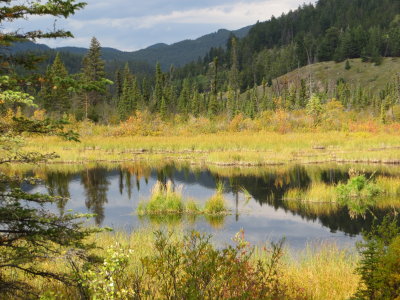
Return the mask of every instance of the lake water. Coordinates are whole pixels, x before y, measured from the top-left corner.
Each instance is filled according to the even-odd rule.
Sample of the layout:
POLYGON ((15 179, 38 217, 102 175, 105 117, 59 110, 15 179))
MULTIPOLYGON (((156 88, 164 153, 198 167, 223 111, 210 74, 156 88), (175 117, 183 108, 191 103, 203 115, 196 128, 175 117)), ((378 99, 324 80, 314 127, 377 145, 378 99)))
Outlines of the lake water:
MULTIPOLYGON (((40 166, 24 171, 25 175, 42 178, 43 183, 36 186, 25 184, 23 188, 31 192, 44 192, 69 198, 59 202, 55 208, 61 212, 71 209, 76 212, 95 213, 94 222, 100 226, 107 226, 128 232, 144 226, 178 226, 187 230, 194 229, 212 234, 216 243, 227 243, 240 229, 244 229, 247 241, 260 245, 268 241, 277 241, 284 237, 288 245, 294 248, 303 248, 308 244, 318 244, 326 242, 334 242, 341 246, 352 246, 360 237, 361 231, 370 229, 373 219, 370 213, 363 217, 351 218, 346 208, 342 208, 335 205, 319 203, 313 204, 281 200, 286 191, 293 188, 307 189, 315 181, 334 184, 348 179, 348 170, 353 166, 292 166, 261 168, 212 168, 166 163, 162 166, 153 166, 138 164, 127 165, 51 166, 40 166), (165 182, 170 180, 177 186, 181 186, 185 198, 193 198, 201 205, 215 193, 216 183, 222 181, 224 185, 226 198, 232 213, 226 217, 208 218, 203 216, 158 218, 142 218, 134 214, 139 202, 149 198, 152 188, 157 181, 165 182)), ((382 174, 391 176, 399 170, 387 168, 378 171, 382 174)), ((383 209, 374 209, 374 215, 381 219, 388 211, 383 209)))

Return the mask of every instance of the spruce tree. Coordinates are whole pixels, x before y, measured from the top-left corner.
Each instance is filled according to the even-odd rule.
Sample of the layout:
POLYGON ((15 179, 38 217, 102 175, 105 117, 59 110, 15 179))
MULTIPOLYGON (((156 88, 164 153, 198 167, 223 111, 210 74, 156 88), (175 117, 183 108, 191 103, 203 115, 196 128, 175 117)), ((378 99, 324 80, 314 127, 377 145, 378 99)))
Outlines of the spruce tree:
MULTIPOLYGON (((91 41, 90 47, 88 52, 85 56, 82 63, 83 66, 82 71, 82 83, 87 87, 91 86, 95 87, 102 82, 105 78, 105 62, 101 58, 101 47, 99 42, 94 36, 91 41)), ((96 106, 102 102, 102 92, 96 88, 84 89, 83 101, 85 112, 85 117, 88 118, 89 114, 89 109, 93 110, 96 106)))
POLYGON ((47 70, 45 77, 45 81, 39 94, 39 97, 42 98, 43 103, 43 107, 49 112, 54 112, 56 115, 61 116, 68 111, 71 106, 71 98, 69 90, 70 86, 70 82, 68 72, 65 67, 60 57, 58 52, 53 63, 47 70))
POLYGON ((118 102, 121 97, 123 88, 123 81, 122 74, 120 69, 118 69, 115 74, 115 91, 117 100, 117 104, 118 102))
POLYGON ((188 106, 190 98, 190 93, 191 89, 190 82, 187 78, 183 82, 183 86, 178 101, 178 112, 182 114, 187 114, 188 112, 188 106))
POLYGON ((217 115, 219 110, 218 100, 217 99, 217 95, 211 94, 209 96, 208 109, 208 113, 210 117, 213 117, 217 115))
POLYGON ((124 76, 125 76, 123 85, 122 94, 119 102, 117 108, 120 120, 126 120, 137 108, 141 97, 139 88, 137 82, 136 78, 131 74, 128 66, 126 66, 124 70, 124 76))
POLYGON ((198 117, 200 113, 200 96, 198 91, 197 86, 194 86, 192 94, 193 94, 192 99, 191 97, 190 108, 190 112, 194 115, 192 116, 198 117))
POLYGON ((160 106, 160 115, 163 121, 164 119, 164 122, 167 118, 168 114, 168 108, 167 106, 165 97, 162 97, 161 103, 160 106))
POLYGON ((346 60, 345 66, 345 70, 350 70, 351 68, 351 66, 349 60, 346 60))
MULTIPOLYGON (((0 226, 1 230, 0 241, 0 299, 32 299, 41 298, 39 294, 44 291, 35 288, 36 277, 42 277, 48 284, 55 280, 60 288, 68 289, 72 285, 79 284, 76 275, 70 268, 54 268, 54 263, 61 260, 68 261, 77 266, 87 264, 91 253, 85 251, 92 247, 86 244, 89 235, 92 230, 83 226, 79 219, 86 216, 69 213, 62 215, 48 209, 59 200, 54 196, 25 192, 19 188, 27 182, 32 183, 32 179, 1 174, 0 205, 0 226)), ((0 147, 2 151, 0 162, 2 169, 9 167, 10 163, 31 163, 45 162, 49 159, 54 158, 54 154, 44 154, 27 152, 21 149, 21 142, 24 134, 56 135, 77 141, 77 136, 74 132, 64 130, 61 121, 55 122, 48 119, 41 121, 21 117, 14 118, 12 123, 6 122, 1 117, 0 124, 1 131, 0 147)), ((72 0, 64 1, 17 1, 2 1, 0 24, 4 26, 4 23, 32 16, 59 17, 67 17, 86 5, 72 0)), ((20 91, 13 83, 13 74, 9 73, 1 77, 2 86, 0 92, 0 115, 10 105, 17 103, 29 106, 33 105, 33 97, 20 91)), ((71 33, 61 30, 50 32, 35 30, 29 33, 15 32, 8 28, 2 32, 1 44, 30 40, 37 38, 62 37, 72 37, 71 33)), ((9 65, 10 61, 0 54, 2 67, 9 65)), ((83 293, 76 297, 88 298, 83 293)), ((56 62, 57 70, 62 65, 56 62)))
POLYGON ((314 126, 316 126, 320 123, 322 116, 323 109, 321 101, 319 97, 315 95, 313 95, 309 100, 307 104, 307 112, 313 119, 314 126))
POLYGON ((237 46, 237 41, 235 37, 232 37, 231 42, 231 66, 229 76, 229 83, 230 87, 234 90, 236 95, 238 88, 239 90, 239 72, 237 46))
POLYGON ((163 95, 164 83, 164 76, 162 72, 160 63, 156 63, 155 85, 153 97, 154 107, 156 111, 159 110, 160 104, 162 100, 163 95))
POLYGON ((306 81, 303 79, 301 79, 300 86, 299 99, 298 97, 299 106, 300 108, 304 108, 306 106, 307 100, 307 90, 308 90, 306 85, 306 81))
POLYGON ((229 117, 232 118, 235 116, 236 110, 235 92, 231 87, 229 87, 227 95, 227 112, 229 117))

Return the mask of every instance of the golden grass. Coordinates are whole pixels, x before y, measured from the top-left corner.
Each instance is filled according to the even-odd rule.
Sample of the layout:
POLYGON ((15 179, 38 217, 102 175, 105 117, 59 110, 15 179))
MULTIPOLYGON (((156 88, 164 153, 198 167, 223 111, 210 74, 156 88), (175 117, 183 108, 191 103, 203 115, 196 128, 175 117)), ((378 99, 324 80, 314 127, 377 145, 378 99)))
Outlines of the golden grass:
POLYGON ((171 181, 168 181, 165 187, 161 182, 157 181, 157 183, 153 187, 151 192, 151 196, 149 200, 140 202, 137 211, 138 214, 142 216, 147 215, 154 215, 177 214, 182 214, 185 210, 182 194, 182 187, 179 186, 175 189, 171 181))
POLYGON ((223 194, 223 183, 219 182, 217 185, 216 191, 214 195, 209 199, 207 200, 205 204, 204 211, 206 214, 213 215, 223 215, 228 213, 228 207, 227 209, 226 201, 223 194))
MULTIPOLYGON (((284 200, 288 200, 291 202, 297 201, 316 203, 337 203, 337 193, 335 185, 329 185, 319 182, 313 182, 311 186, 305 190, 295 188, 287 191, 284 196, 284 200)), ((392 207, 399 208, 400 206, 400 177, 395 177, 379 176, 376 180, 376 186, 383 192, 377 198, 376 206, 382 208, 392 207)))
POLYGON ((308 299, 313 299, 317 300, 322 299, 335 299, 337 300, 350 298, 356 290, 359 280, 359 276, 354 273, 356 267, 359 259, 356 253, 337 248, 334 244, 323 244, 315 251, 311 246, 299 254, 292 255, 287 256, 287 262, 285 268, 285 275, 284 279, 288 285, 300 286, 306 294, 308 299))
MULTIPOLYGON (((295 299, 300 287, 301 293, 307 295, 307 299, 324 300, 334 300, 347 299, 355 292, 360 278, 353 273, 360 258, 352 250, 340 249, 333 244, 322 244, 315 247, 310 246, 305 250, 301 251, 286 249, 284 258, 282 262, 282 281, 287 287, 288 294, 295 299)), ((104 256, 107 250, 116 245, 120 248, 131 249, 131 255, 129 255, 128 265, 124 275, 127 278, 133 277, 141 265, 141 260, 154 251, 154 236, 152 232, 155 228, 139 229, 129 234, 122 232, 100 233, 91 237, 90 241, 96 241, 99 247, 94 253, 104 256)), ((58 299, 72 299, 78 296, 75 290, 52 281, 31 277, 27 278, 42 294, 57 295, 58 299)), ((66 261, 60 259, 44 265, 51 270, 66 270, 66 261)), ((178 241, 183 238, 183 231, 178 229, 172 234, 171 239, 178 241)), ((256 248, 253 258, 258 258, 265 253, 261 248, 256 248)))
POLYGON ((333 161, 341 162, 347 161, 374 162, 379 163, 399 161, 400 135, 382 132, 378 133, 360 132, 317 132, 280 134, 275 132, 262 131, 258 132, 224 132, 212 134, 201 134, 189 136, 141 136, 107 137, 100 135, 82 137, 82 143, 76 143, 63 141, 55 137, 29 137, 24 150, 45 153, 55 152, 61 157, 56 161, 71 162, 106 161, 110 162, 133 161, 161 161, 166 159, 202 162, 212 164, 256 165, 263 164, 328 162, 333 161), (324 149, 316 149, 320 146, 324 149))
POLYGON ((379 176, 376 180, 376 184, 383 190, 386 197, 392 197, 400 199, 400 178, 398 177, 389 177, 379 176))

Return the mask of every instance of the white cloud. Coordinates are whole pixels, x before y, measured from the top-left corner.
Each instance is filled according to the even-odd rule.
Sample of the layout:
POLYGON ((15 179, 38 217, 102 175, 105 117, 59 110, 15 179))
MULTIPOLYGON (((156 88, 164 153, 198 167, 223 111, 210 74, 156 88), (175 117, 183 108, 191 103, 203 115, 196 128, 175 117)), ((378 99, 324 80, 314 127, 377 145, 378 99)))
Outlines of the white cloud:
POLYGON ((151 28, 161 24, 217 24, 225 27, 228 29, 235 29, 241 26, 246 26, 254 23, 259 20, 262 21, 269 19, 272 15, 276 16, 295 8, 299 1, 295 0, 270 1, 241 2, 205 8, 182 10, 175 10, 165 14, 151 15, 140 17, 131 17, 117 18, 119 17, 100 18, 89 20, 71 20, 68 22, 72 29, 77 30, 81 29, 87 26, 109 26, 113 28, 126 29, 130 28, 135 30, 151 28))
POLYGON ((227 27, 233 27, 250 25, 258 20, 263 21, 269 18, 273 15, 279 15, 296 7, 295 6, 297 1, 289 0, 281 0, 279 1, 272 1, 252 2, 248 3, 244 2, 240 2, 227 5, 223 5, 207 8, 178 11, 179 10, 173 11, 167 14, 163 14, 143 17, 138 20, 140 28, 148 28, 165 23, 202 24, 223 24, 227 27))
MULTIPOLYGON (((70 18, 57 20, 57 27, 72 31, 76 38, 72 39, 41 41, 51 46, 61 46, 70 45, 87 47, 91 37, 96 36, 103 46, 118 48, 122 50, 136 50, 160 42, 171 43, 190 38, 196 38, 222 28, 233 30, 262 21, 269 19, 272 15, 279 16, 283 13, 296 8, 304 2, 316 2, 316 0, 204 0, 171 0, 167 3, 162 0, 147 0, 143 2, 128 0, 87 0, 88 6, 70 18)), ((34 17, 23 23, 13 23, 9 28, 17 28, 34 29, 39 28, 52 30, 54 19, 46 17, 34 17)))

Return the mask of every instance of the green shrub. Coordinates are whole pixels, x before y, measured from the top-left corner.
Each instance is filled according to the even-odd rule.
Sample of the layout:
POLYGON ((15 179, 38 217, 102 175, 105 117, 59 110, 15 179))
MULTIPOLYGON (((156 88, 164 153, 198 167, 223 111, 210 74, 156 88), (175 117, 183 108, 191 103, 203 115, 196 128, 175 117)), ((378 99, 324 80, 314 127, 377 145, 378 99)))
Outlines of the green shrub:
POLYGON ((346 184, 339 184, 337 187, 337 199, 339 204, 346 206, 349 208, 350 213, 354 215, 363 214, 372 206, 376 204, 376 197, 383 191, 373 183, 369 180, 363 175, 359 175, 350 178, 346 184))
POLYGON ((126 269, 128 265, 129 256, 130 254, 128 250, 122 248, 120 244, 116 244, 108 249, 107 249, 103 264, 97 268, 90 269, 83 273, 81 277, 81 285, 86 288, 91 296, 91 299, 127 299, 129 294, 129 289, 125 289, 122 284, 126 279, 126 269))
POLYGON ((362 257, 357 272, 361 277, 360 285, 354 299, 399 299, 400 295, 400 229, 395 220, 390 220, 387 216, 380 226, 374 226, 371 232, 362 234, 364 241, 358 244, 358 250, 362 257))
POLYGON ((253 249, 244 239, 243 233, 239 233, 234 240, 236 246, 229 246, 223 249, 218 249, 213 246, 208 235, 204 235, 197 232, 192 232, 184 237, 183 241, 175 241, 171 235, 156 231, 155 249, 154 253, 142 260, 143 268, 146 276, 154 283, 149 290, 143 289, 138 296, 147 294, 159 299, 284 299, 286 288, 280 281, 281 270, 280 266, 283 253, 283 242, 272 244, 271 248, 266 249, 262 259, 256 260, 252 258, 253 249))

